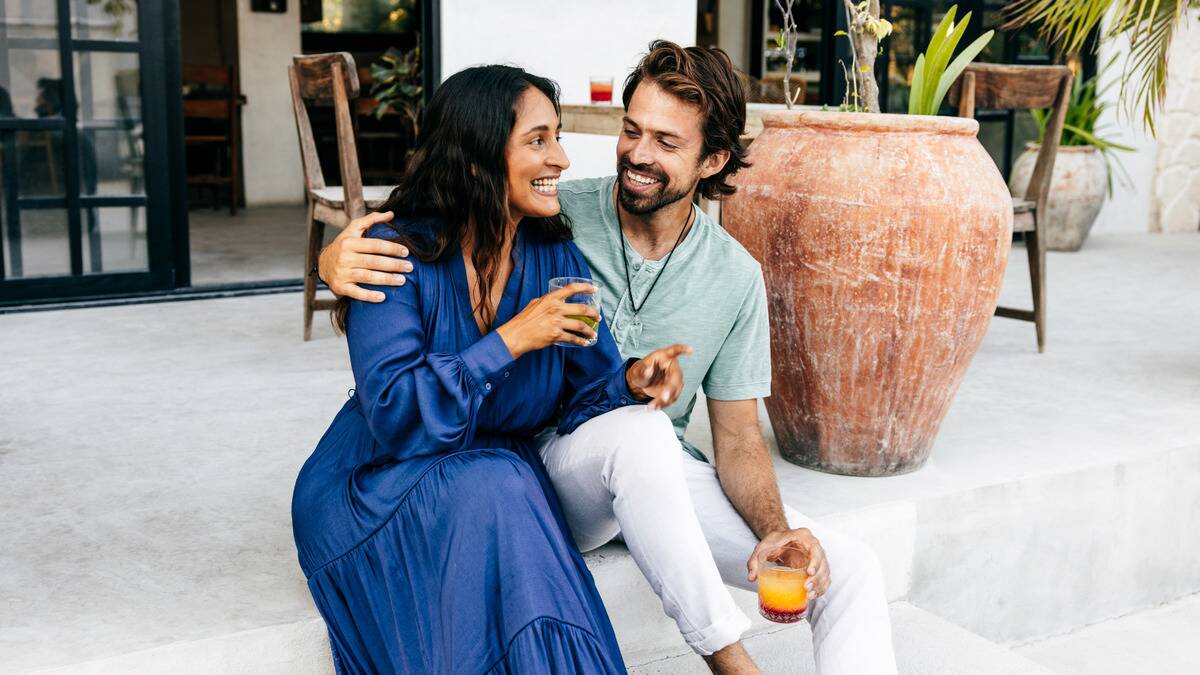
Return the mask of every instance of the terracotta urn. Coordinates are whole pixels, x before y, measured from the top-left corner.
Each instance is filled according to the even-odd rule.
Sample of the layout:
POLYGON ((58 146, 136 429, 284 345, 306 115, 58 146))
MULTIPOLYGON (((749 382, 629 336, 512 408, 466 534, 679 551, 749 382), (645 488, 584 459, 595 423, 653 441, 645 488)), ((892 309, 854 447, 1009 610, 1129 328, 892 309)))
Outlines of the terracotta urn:
POLYGON ((765 401, 781 453, 791 462, 828 472, 866 476, 892 475, 915 470, 926 461, 938 430, 994 313, 1011 246, 1012 210, 1008 189, 996 166, 977 139, 978 122, 964 118, 806 111, 764 114, 764 130, 749 148, 752 167, 737 174, 738 193, 722 206, 722 223, 762 263, 769 299, 773 377, 772 395, 765 401))
MULTIPOLYGON (((1108 167, 1102 154, 1093 146, 1060 146, 1057 151, 1046 208, 1047 212, 1039 223, 1043 240, 1049 250, 1075 252, 1082 247, 1103 205, 1109 180, 1108 167)), ((1014 164, 1009 184, 1012 195, 1025 195, 1041 145, 1030 143, 1014 164)))

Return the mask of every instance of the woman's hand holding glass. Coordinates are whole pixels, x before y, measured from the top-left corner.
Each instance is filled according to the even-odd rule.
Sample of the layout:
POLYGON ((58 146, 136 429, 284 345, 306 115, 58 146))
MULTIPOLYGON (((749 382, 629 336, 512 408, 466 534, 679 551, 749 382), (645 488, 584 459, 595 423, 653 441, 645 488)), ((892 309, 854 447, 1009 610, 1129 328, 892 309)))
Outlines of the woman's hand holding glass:
POLYGON ((565 300, 576 294, 594 292, 594 285, 583 283, 574 283, 532 300, 523 310, 496 330, 515 359, 526 353, 545 348, 557 342, 563 342, 581 346, 591 345, 596 337, 596 331, 583 321, 575 317, 585 317, 598 324, 601 316, 591 305, 569 303, 565 300))

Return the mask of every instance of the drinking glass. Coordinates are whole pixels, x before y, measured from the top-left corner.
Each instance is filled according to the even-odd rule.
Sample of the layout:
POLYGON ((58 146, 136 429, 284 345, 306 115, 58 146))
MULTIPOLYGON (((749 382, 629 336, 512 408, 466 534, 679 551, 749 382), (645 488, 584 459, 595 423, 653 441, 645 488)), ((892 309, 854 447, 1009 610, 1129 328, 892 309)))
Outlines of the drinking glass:
POLYGON ((590 89, 591 103, 596 104, 611 104, 613 93, 613 77, 592 76, 590 79, 590 89))
MULTIPOLYGON (((553 292, 575 283, 585 283, 593 286, 595 292, 584 292, 575 294, 567 298, 566 303, 588 305, 594 308, 598 315, 601 311, 600 296, 600 288, 598 282, 590 278, 567 277, 559 277, 549 280, 549 291, 553 292)), ((586 316, 578 315, 568 315, 568 318, 576 319, 582 321, 594 330, 598 330, 598 322, 586 316)), ((567 342, 557 342, 558 345, 574 347, 583 346, 592 346, 597 342, 594 336, 584 345, 579 345, 567 342)))
POLYGON ((760 614, 772 622, 783 623, 792 623, 802 620, 807 606, 807 590, 805 586, 807 575, 804 569, 793 568, 774 562, 763 561, 760 565, 757 579, 760 614))

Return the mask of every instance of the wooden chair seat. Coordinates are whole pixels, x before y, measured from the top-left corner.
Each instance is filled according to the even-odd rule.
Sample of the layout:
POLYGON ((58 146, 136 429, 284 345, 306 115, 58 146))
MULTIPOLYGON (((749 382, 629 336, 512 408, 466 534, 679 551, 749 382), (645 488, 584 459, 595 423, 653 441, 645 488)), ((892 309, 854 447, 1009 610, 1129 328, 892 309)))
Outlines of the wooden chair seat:
MULTIPOLYGON (((321 188, 314 189, 310 193, 317 203, 335 209, 343 209, 345 198, 343 186, 328 186, 321 188)), ((362 186, 363 203, 367 209, 376 209, 384 203, 396 186, 362 186)))
POLYGON ((1030 232, 1035 231, 1036 225, 1035 217, 1036 203, 1032 201, 1013 197, 1012 201, 1014 214, 1013 227, 1013 232, 1030 232))

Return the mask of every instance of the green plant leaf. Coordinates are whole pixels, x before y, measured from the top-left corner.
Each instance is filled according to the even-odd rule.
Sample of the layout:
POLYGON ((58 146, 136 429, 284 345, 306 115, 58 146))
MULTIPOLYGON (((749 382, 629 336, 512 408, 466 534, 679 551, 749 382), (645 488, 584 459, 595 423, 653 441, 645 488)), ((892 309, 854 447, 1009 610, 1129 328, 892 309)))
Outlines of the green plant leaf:
POLYGON ((918 55, 914 69, 913 82, 910 90, 908 114, 919 114, 920 102, 922 97, 924 84, 925 55, 923 53, 918 55))
MULTIPOLYGON (((952 30, 953 20, 957 11, 957 5, 952 5, 933 33, 928 47, 924 54, 924 66, 921 70, 920 86, 915 88, 920 90, 920 97, 910 97, 910 114, 918 114, 925 109, 926 101, 932 97, 936 83, 935 66, 944 47, 945 42, 952 30)), ((914 71, 914 86, 917 80, 916 71, 914 71)))
POLYGON ((945 95, 952 84, 966 67, 990 41, 995 31, 989 31, 978 38, 959 54, 940 77, 936 92, 928 109, 930 114, 937 114, 945 95))
POLYGON ((943 94, 939 95, 940 84, 949 62, 958 44, 969 25, 971 15, 969 11, 954 27, 952 31, 941 43, 937 55, 931 55, 927 67, 927 75, 928 81, 924 90, 923 108, 929 115, 937 114, 943 94))
POLYGON ((1129 151, 1134 151, 1135 148, 1099 138, 1093 134, 1083 129, 1069 125, 1064 125, 1064 130, 1068 129, 1079 136, 1087 142, 1087 144, 1093 146, 1102 151, 1112 150, 1129 151))

